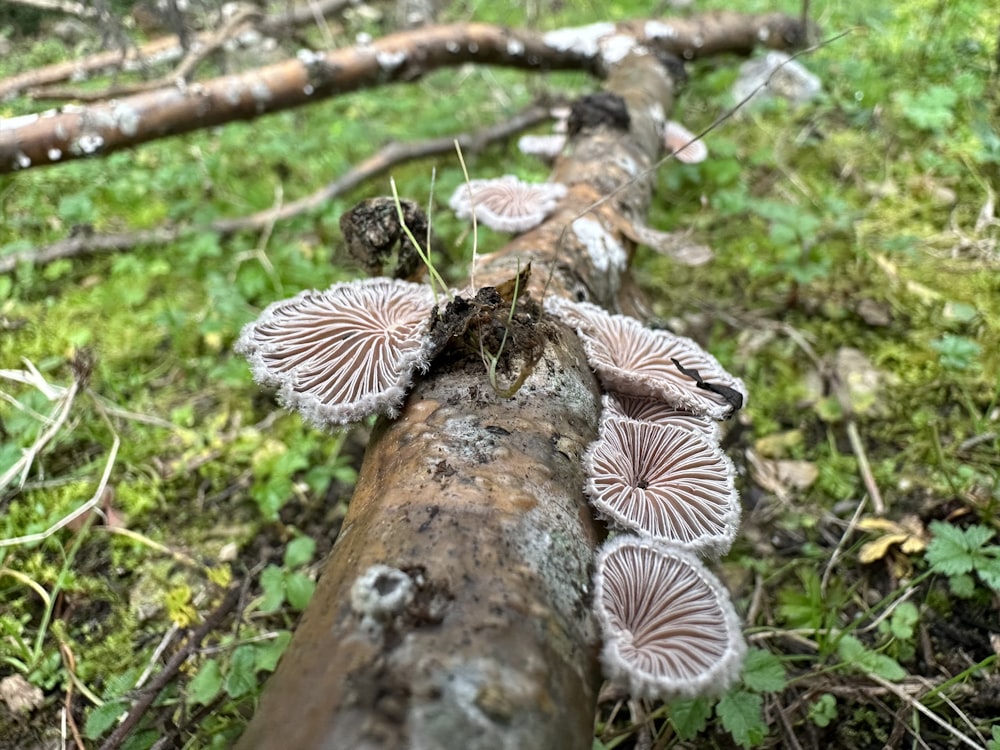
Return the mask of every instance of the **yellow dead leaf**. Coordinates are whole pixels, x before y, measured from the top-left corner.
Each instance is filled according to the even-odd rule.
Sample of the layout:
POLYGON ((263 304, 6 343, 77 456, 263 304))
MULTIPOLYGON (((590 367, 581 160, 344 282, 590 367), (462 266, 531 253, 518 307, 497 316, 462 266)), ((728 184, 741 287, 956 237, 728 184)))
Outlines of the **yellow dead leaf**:
POLYGON ((859 551, 859 561, 866 564, 877 561, 888 555, 893 545, 899 545, 900 550, 907 555, 923 552, 927 545, 926 532, 919 518, 912 515, 906 515, 898 522, 876 517, 867 517, 860 520, 857 525, 859 529, 872 532, 883 532, 882 536, 863 545, 859 551))
POLYGON ((865 564, 872 563, 885 557, 893 544, 902 543, 908 540, 909 536, 906 534, 886 534, 873 541, 865 543, 861 548, 859 552, 859 561, 865 564))

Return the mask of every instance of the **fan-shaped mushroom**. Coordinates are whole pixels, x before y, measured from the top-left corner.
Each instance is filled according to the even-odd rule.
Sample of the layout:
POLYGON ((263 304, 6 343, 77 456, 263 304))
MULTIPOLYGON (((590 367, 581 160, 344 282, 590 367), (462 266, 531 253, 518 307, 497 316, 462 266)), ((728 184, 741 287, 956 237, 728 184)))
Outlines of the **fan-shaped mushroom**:
POLYGON ((605 394, 602 399, 604 417, 625 417, 640 421, 671 425, 698 433, 714 444, 720 440, 720 429, 717 422, 689 411, 672 407, 659 399, 619 394, 605 394))
POLYGON ((234 349, 248 359, 256 382, 277 389, 279 401, 286 407, 299 410, 307 420, 320 427, 350 423, 377 412, 395 416, 417 369, 426 369, 430 353, 429 328, 434 300, 430 286, 392 279, 378 278, 336 284, 324 291, 309 290, 266 307, 257 320, 245 326, 234 349))
POLYGON ((457 187, 449 202, 450 206, 460 218, 470 219, 474 210, 477 221, 494 230, 512 233, 524 232, 540 224, 554 209, 560 199, 566 195, 566 187, 556 183, 525 183, 510 174, 499 178, 472 180, 457 187))
POLYGON ((669 699, 722 693, 738 677, 746 650, 736 613, 722 584, 690 553, 648 540, 626 535, 612 540, 601 549, 596 560, 594 606, 603 634, 602 662, 607 678, 626 686, 634 697, 669 699))
POLYGON ((747 396, 743 382, 726 371, 715 358, 692 340, 663 330, 650 330, 631 317, 610 314, 594 304, 572 302, 551 296, 546 301, 546 310, 576 329, 582 340, 589 363, 606 390, 616 393, 656 398, 672 406, 716 419, 726 419, 745 403, 747 396))
POLYGON ((707 148, 702 140, 698 139, 696 135, 676 121, 669 121, 665 124, 663 134, 664 148, 675 156, 678 161, 691 164, 704 161, 708 155, 707 148))
POLYGON ((602 419, 598 440, 591 444, 583 459, 587 478, 586 491, 592 505, 601 515, 619 527, 681 546, 700 553, 724 554, 731 545, 738 527, 740 512, 739 498, 734 485, 732 464, 718 446, 688 429, 612 416, 602 419))

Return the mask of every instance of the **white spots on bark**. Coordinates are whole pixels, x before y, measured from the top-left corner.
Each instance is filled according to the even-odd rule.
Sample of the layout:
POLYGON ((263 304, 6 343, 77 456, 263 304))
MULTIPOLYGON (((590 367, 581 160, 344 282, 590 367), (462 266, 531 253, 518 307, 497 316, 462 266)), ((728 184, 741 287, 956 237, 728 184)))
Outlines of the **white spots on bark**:
POLYGON ((352 610, 362 618, 361 624, 363 629, 371 635, 377 635, 382 624, 403 613, 414 597, 414 581, 403 571, 387 565, 377 564, 368 568, 352 585, 350 595, 352 610))
POLYGON ((447 51, 452 54, 456 54, 460 51, 461 47, 457 42, 453 41, 448 41, 445 46, 447 51))
POLYGON ((323 57, 321 53, 318 53, 308 49, 303 48, 298 50, 296 54, 297 59, 307 68, 317 64, 321 61, 323 57))
POLYGON ((468 44, 468 51, 472 54, 476 54, 479 50, 479 44, 473 41, 468 44))
POLYGON ((268 86, 261 81, 254 81, 250 87, 250 91, 253 98, 257 103, 257 108, 259 111, 263 109, 264 105, 271 100, 272 94, 268 86))
POLYGON ((600 22, 584 26, 560 29, 545 33, 543 37, 543 43, 550 48, 562 52, 572 52, 589 57, 597 55, 599 51, 599 42, 601 38, 611 34, 615 31, 615 25, 610 22, 600 22))
POLYGON ((766 25, 761 27, 758 31, 757 35, 759 40, 763 43, 767 42, 770 36, 770 30, 766 25))
POLYGON ((58 148, 51 148, 47 151, 47 155, 50 161, 55 162, 60 160, 62 156, 62 151, 58 148))
POLYGON ((315 90, 311 84, 306 84, 303 88, 303 93, 307 96, 312 96, 315 90))
POLYGON ((380 68, 386 72, 391 72, 395 70, 405 63, 407 59, 407 53, 404 51, 378 51, 376 54, 376 60, 380 68))
POLYGON ((669 24, 658 21, 652 20, 645 23, 644 30, 645 36, 650 39, 671 39, 677 37, 677 31, 669 24))
POLYGON ((619 272, 625 269, 627 264, 627 255, 624 249, 597 220, 587 217, 582 217, 575 220, 571 225, 572 230, 586 249, 595 268, 601 272, 614 271, 619 272))
POLYGON ((31 159, 27 155, 20 151, 18 151, 15 158, 17 162, 19 168, 26 169, 31 166, 31 159))
POLYGON ((90 155, 96 153, 104 144, 104 138, 97 134, 84 134, 79 137, 72 148, 82 155, 90 155))
POLYGON ((516 57, 525 53, 525 45, 520 40, 512 39, 508 41, 506 49, 508 54, 516 57))
POLYGON ((123 102, 115 102, 112 111, 112 115, 121 133, 129 137, 134 137, 138 132, 141 120, 140 116, 137 110, 132 106, 123 102))
POLYGON ((600 54, 605 65, 610 66, 619 63, 630 54, 646 54, 646 49, 637 43, 634 37, 622 34, 614 34, 599 41, 600 54))

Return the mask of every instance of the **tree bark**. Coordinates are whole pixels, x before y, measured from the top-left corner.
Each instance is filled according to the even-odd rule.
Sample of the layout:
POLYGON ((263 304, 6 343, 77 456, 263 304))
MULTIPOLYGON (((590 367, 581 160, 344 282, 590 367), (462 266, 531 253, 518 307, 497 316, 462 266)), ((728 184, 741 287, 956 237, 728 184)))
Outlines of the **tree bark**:
MULTIPOLYGON (((302 52, 297 58, 241 74, 156 90, 88 106, 74 106, 0 121, 0 174, 104 154, 160 138, 301 106, 311 101, 372 86, 411 81, 441 67, 469 62, 533 69, 584 69, 602 75, 608 65, 596 43, 594 26, 543 33, 479 24, 457 24, 396 33, 368 44, 325 52, 302 52)), ((781 14, 750 17, 733 13, 719 13, 668 22, 634 21, 602 27, 606 36, 616 31, 656 49, 689 59, 725 51, 745 53, 760 43, 777 48, 800 43, 803 37, 799 23, 781 14)))
MULTIPOLYGON (((583 496, 582 452, 596 436, 600 392, 574 333, 538 312, 537 304, 547 293, 586 299, 613 309, 632 309, 626 266, 634 249, 623 228, 648 211, 653 181, 648 171, 659 155, 662 118, 671 111, 674 82, 654 56, 636 48, 608 70, 606 105, 625 104, 630 119, 625 128, 585 118, 552 175, 570 188, 556 215, 481 262, 472 275, 475 288, 500 287, 531 263, 531 279, 519 292, 499 379, 491 384, 476 344, 490 326, 506 321, 507 309, 486 310, 436 358, 430 373, 414 387, 398 419, 379 423, 371 440, 344 524, 313 597, 237 748, 367 748, 582 750, 592 746, 593 716, 600 679, 597 632, 589 610, 592 552, 602 535, 583 496), (370 596, 390 598, 405 589, 410 596, 377 612, 365 603, 370 596), (509 398, 498 394, 520 374, 528 375, 509 398)), ((577 104, 573 112, 586 112, 589 100, 577 104)))

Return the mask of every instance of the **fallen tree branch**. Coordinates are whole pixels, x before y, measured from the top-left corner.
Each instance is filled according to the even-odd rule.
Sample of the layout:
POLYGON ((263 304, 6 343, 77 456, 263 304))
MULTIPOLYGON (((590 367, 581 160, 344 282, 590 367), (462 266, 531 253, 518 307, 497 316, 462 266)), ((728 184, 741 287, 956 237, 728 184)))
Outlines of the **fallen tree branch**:
MULTIPOLYGON (((578 340, 566 327, 536 312, 519 322, 511 309, 505 325, 516 330, 506 355, 519 366, 505 378, 525 377, 513 394, 500 394, 490 383, 473 328, 452 341, 410 393, 397 419, 377 423, 340 533, 314 595, 236 750, 267 748, 461 748, 468 750, 581 750, 593 744, 593 715, 600 680, 597 637, 589 607, 593 550, 601 534, 583 497, 583 452, 596 435, 600 393, 578 340), (411 599, 380 623, 366 622, 366 600, 393 593, 396 586, 411 586, 411 599)), ((635 247, 621 228, 649 212, 653 180, 642 178, 660 156, 662 117, 672 109, 673 83, 667 68, 645 50, 631 46, 609 68, 604 94, 577 102, 571 145, 557 162, 550 180, 568 187, 554 215, 495 253, 482 258, 474 270, 478 290, 508 286, 516 276, 525 307, 548 295, 587 300, 612 309, 630 306, 627 265, 635 247)))
POLYGON ((64 100, 74 100, 88 102, 99 101, 151 91, 177 84, 178 81, 190 82, 192 75, 199 65, 213 53, 220 49, 229 40, 245 30, 251 28, 251 22, 261 18, 260 10, 256 8, 242 8, 218 30, 200 35, 174 70, 157 79, 135 83, 120 84, 99 91, 77 88, 58 88, 51 86, 32 88, 29 93, 33 99, 64 100))
POLYGON ((270 208, 244 216, 217 220, 209 224, 179 226, 112 234, 80 233, 46 246, 0 256, 0 273, 10 273, 22 264, 43 265, 60 259, 94 254, 125 251, 141 245, 160 245, 174 242, 180 238, 206 232, 228 235, 238 232, 259 230, 274 222, 287 220, 321 207, 329 201, 400 164, 417 159, 453 152, 456 140, 465 153, 476 153, 489 145, 506 139, 545 120, 550 115, 547 108, 535 105, 506 121, 472 132, 408 143, 394 142, 385 145, 379 151, 318 191, 277 208, 270 208))
MULTIPOLYGON (((107 69, 138 70, 182 58, 185 53, 176 34, 155 39, 139 47, 101 52, 81 60, 58 63, 29 71, 0 80, 0 100, 11 98, 28 89, 40 88, 72 79, 79 79, 107 69)), ((318 0, 298 4, 286 11, 265 17, 256 27, 263 36, 280 36, 292 29, 300 28, 317 20, 335 15, 350 6, 356 5, 358 0, 318 0)), ((193 41, 195 46, 203 44, 212 36, 212 32, 204 32, 195 36, 193 41)))
POLYGON ((532 69, 581 69, 601 76, 617 53, 612 39, 625 35, 658 50, 689 59, 722 52, 748 53, 757 43, 780 48, 799 43, 805 35, 798 23, 781 14, 750 17, 726 12, 672 21, 635 21, 540 33, 481 24, 456 24, 396 33, 367 44, 325 52, 302 52, 297 58, 241 74, 147 92, 105 103, 0 120, 0 173, 104 154, 164 137, 301 106, 309 102, 378 85, 413 81, 434 70, 467 62, 532 69), (599 45, 600 39, 612 40, 605 49, 599 45))

